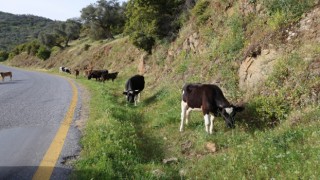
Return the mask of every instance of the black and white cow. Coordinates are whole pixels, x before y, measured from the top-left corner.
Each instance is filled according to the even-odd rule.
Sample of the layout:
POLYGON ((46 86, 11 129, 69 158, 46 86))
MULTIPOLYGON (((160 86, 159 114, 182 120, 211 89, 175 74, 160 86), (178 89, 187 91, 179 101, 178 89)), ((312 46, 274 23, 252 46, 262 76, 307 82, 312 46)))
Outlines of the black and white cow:
POLYGON ((59 72, 63 72, 71 74, 71 69, 67 67, 59 67, 59 72))
POLYGON ((236 112, 241 112, 245 108, 232 105, 228 101, 224 96, 221 90, 218 86, 211 84, 186 84, 183 88, 181 106, 181 119, 180 132, 184 131, 183 130, 184 120, 186 124, 188 124, 189 116, 191 111, 194 110, 202 111, 204 116, 205 128, 206 132, 212 134, 213 130, 213 123, 214 117, 221 115, 224 119, 227 127, 231 128, 235 128, 235 122, 234 117, 236 114, 236 112))
POLYGON ((136 107, 137 103, 138 101, 139 103, 140 95, 141 91, 143 90, 145 85, 144 76, 138 75, 134 75, 136 76, 133 76, 129 79, 127 81, 125 85, 125 91, 122 93, 127 96, 126 97, 128 102, 133 103, 134 103, 136 107))

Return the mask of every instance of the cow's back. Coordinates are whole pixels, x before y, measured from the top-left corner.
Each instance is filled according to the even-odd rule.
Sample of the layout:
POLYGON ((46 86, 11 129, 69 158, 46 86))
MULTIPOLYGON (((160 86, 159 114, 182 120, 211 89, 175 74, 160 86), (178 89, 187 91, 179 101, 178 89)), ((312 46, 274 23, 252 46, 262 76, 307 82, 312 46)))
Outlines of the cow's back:
POLYGON ((205 106, 210 109, 215 109, 218 107, 223 107, 229 105, 228 101, 226 99, 223 94, 221 90, 218 86, 211 84, 186 84, 183 88, 183 95, 182 97, 183 101, 187 103, 189 107, 194 108, 200 108, 201 106, 205 106))
POLYGON ((221 108, 226 107, 231 105, 225 97, 222 91, 218 86, 211 84, 204 84, 205 88, 205 94, 208 100, 208 101, 212 102, 215 106, 221 108))
POLYGON ((140 75, 136 75, 132 77, 126 82, 126 83, 125 87, 127 91, 131 91, 132 89, 132 91, 136 90, 141 91, 144 89, 145 84, 144 77, 140 75))

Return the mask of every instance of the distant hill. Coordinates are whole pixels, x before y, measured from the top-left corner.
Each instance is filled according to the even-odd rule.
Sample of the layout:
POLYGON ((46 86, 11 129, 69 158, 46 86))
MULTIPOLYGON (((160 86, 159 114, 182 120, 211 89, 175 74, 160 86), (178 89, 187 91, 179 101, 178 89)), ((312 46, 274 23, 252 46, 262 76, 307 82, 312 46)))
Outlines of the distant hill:
POLYGON ((36 38, 40 31, 50 31, 52 26, 58 22, 59 21, 55 21, 42 17, 40 17, 32 15, 16 15, 8 13, 2 12, 0 10, 0 50, 9 50, 16 46, 17 45, 24 43, 33 39, 36 38))

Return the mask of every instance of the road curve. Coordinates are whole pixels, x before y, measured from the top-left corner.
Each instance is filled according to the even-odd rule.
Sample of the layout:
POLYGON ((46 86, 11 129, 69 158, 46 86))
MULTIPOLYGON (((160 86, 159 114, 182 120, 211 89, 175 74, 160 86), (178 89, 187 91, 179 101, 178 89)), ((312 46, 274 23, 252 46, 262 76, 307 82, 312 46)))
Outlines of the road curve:
MULTIPOLYGON (((69 109, 73 94, 72 87, 69 81, 61 77, 38 72, 31 72, 0 65, 0 72, 7 71, 12 71, 13 77, 11 81, 9 77, 5 78, 4 82, 0 81, 0 179, 32 179, 37 170, 39 165, 56 135, 69 109)), ((79 151, 78 141, 80 136, 79 131, 72 125, 68 132, 63 148, 50 179, 67 179, 67 175, 71 172, 71 168, 61 164, 62 158, 67 156, 71 157, 79 151)), ((79 113, 80 102, 79 100, 75 111, 79 113)), ((74 122, 74 117, 71 118, 74 122)))

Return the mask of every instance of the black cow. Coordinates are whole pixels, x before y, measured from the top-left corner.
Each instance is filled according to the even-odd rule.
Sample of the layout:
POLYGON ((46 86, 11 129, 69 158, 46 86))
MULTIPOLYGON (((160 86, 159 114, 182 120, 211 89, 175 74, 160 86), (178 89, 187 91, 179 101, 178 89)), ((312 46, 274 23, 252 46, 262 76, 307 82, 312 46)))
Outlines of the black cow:
POLYGON ((88 76, 88 80, 92 79, 90 78, 94 78, 97 80, 95 81, 100 80, 101 76, 105 74, 108 74, 108 70, 93 70, 89 72, 88 76))
POLYGON ((101 80, 104 82, 106 80, 110 80, 111 78, 112 82, 116 79, 116 78, 119 72, 113 72, 115 73, 110 73, 104 74, 101 76, 101 80))
POLYGON ((180 132, 184 131, 183 130, 183 125, 186 118, 186 124, 188 124, 189 117, 190 111, 195 110, 202 111, 204 116, 205 125, 205 129, 208 133, 212 134, 213 128, 213 121, 215 116, 221 115, 225 120, 227 127, 231 128, 235 128, 235 122, 234 117, 236 114, 236 112, 241 112, 245 108, 232 105, 228 101, 224 96, 221 90, 218 86, 211 84, 186 84, 183 88, 182 98, 181 105, 181 119, 180 132))
POLYGON ((127 101, 131 103, 135 102, 135 106, 137 105, 137 101, 138 103, 140 98, 140 93, 144 88, 145 85, 144 76, 138 75, 136 75, 127 80, 127 81, 125 85, 125 91, 122 93, 127 96, 127 101))

